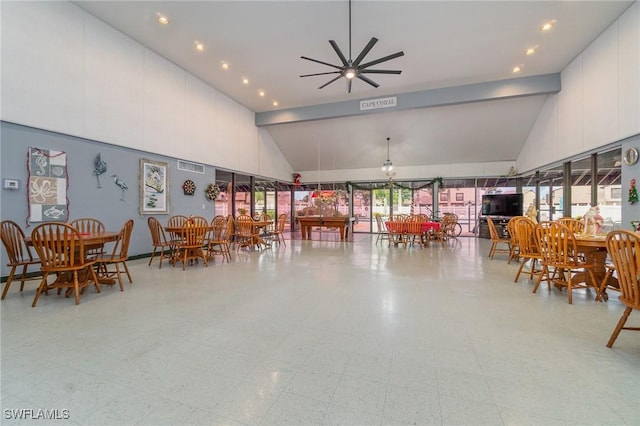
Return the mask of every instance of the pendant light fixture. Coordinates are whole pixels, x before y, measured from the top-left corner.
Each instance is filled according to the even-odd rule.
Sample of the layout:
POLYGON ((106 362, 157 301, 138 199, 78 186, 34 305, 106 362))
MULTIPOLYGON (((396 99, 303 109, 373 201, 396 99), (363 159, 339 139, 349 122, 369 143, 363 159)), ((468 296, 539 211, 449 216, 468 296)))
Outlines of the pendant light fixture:
POLYGON ((387 137, 387 158, 384 162, 382 166, 382 171, 386 173, 392 172, 393 168, 393 164, 390 159, 389 153, 390 145, 390 139, 391 138, 387 137))

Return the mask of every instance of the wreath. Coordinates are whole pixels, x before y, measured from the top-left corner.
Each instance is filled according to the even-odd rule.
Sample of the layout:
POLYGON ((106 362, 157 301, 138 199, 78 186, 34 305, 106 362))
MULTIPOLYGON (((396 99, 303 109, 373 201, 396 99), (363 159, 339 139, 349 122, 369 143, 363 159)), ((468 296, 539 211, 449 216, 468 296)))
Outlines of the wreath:
POLYGON ((218 196, 220 193, 220 188, 214 183, 209 183, 205 189, 205 195, 208 200, 212 201, 216 200, 218 196))

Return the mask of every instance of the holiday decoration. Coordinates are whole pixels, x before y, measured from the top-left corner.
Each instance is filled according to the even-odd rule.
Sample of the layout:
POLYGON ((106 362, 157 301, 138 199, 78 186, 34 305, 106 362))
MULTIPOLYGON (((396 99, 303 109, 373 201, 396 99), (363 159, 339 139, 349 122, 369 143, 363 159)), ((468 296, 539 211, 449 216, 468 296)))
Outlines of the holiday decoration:
POLYGON ((292 178, 293 176, 294 183, 296 187, 299 187, 300 185, 300 181, 301 175, 298 173, 293 173, 292 178))
POLYGON ((639 201, 637 188, 636 187, 636 181, 635 179, 631 179, 630 187, 629 191, 628 198, 629 203, 634 204, 639 201))
POLYGON ((220 193, 220 190, 218 186, 214 183, 209 183, 205 190, 205 195, 208 200, 212 201, 216 200, 216 199, 220 193))

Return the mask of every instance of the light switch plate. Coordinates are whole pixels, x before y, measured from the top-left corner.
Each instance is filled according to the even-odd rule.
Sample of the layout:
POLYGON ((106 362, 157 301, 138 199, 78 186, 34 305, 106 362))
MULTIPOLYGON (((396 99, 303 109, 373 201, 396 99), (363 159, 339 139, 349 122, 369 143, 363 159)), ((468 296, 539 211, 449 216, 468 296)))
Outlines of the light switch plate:
POLYGON ((4 179, 3 184, 3 188, 5 189, 14 190, 18 190, 20 185, 19 184, 19 180, 15 179, 4 179))

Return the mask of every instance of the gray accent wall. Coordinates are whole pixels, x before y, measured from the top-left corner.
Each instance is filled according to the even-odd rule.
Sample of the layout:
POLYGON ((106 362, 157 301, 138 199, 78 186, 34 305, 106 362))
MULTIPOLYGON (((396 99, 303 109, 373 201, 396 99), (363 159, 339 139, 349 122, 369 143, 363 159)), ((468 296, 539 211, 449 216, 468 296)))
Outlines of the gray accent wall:
MULTIPOLYGON (((215 181, 215 167, 206 165, 204 174, 177 170, 177 159, 67 135, 0 121, 0 179, 17 179, 21 182, 19 190, 1 190, 0 207, 0 218, 16 221, 28 235, 35 225, 28 226, 27 185, 28 176, 27 165, 27 149, 31 147, 67 152, 69 216, 70 220, 82 217, 95 217, 102 221, 108 230, 118 231, 128 218, 135 219, 129 254, 133 256, 152 252, 151 241, 147 223, 148 215, 140 215, 139 210, 139 186, 138 182, 139 162, 141 158, 168 163, 169 189, 169 215, 155 215, 163 224, 171 214, 202 215, 210 220, 215 216, 214 203, 205 199, 204 189, 207 184, 215 181), (97 188, 97 179, 92 173, 94 169, 94 159, 99 152, 108 165, 108 170, 100 178, 102 188, 97 188), (182 185, 188 178, 196 184, 196 193, 192 196, 183 195, 182 185), (121 191, 111 177, 115 173, 128 185, 123 202, 121 191)), ((2 248, 2 276, 8 276, 6 253, 2 248)))
MULTIPOLYGON (((636 179, 637 182, 636 187, 640 192, 640 162, 633 165, 628 165, 622 162, 622 215, 622 229, 632 230, 631 221, 640 220, 640 203, 632 204, 628 202, 628 197, 632 179, 636 179)), ((640 136, 636 136, 623 141, 621 152, 624 153, 627 149, 632 148, 640 149, 640 136)))

